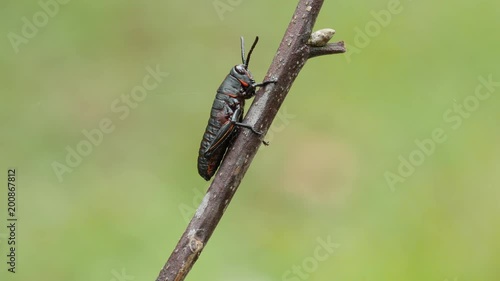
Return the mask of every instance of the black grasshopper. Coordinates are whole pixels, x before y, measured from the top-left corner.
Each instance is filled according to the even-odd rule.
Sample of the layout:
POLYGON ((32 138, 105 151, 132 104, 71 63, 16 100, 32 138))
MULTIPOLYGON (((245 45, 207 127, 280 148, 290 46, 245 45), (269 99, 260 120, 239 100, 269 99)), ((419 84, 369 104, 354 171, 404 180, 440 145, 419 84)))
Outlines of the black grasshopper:
POLYGON ((258 41, 258 36, 253 43, 246 59, 245 60, 244 41, 241 36, 241 51, 242 63, 233 67, 218 89, 212 106, 210 118, 200 145, 198 160, 198 172, 207 182, 214 175, 228 147, 232 142, 238 131, 238 127, 243 127, 248 128, 257 134, 262 134, 255 130, 251 125, 242 123, 245 99, 249 99, 255 95, 256 87, 263 86, 277 81, 265 81, 261 83, 256 83, 248 68, 250 57, 258 41))

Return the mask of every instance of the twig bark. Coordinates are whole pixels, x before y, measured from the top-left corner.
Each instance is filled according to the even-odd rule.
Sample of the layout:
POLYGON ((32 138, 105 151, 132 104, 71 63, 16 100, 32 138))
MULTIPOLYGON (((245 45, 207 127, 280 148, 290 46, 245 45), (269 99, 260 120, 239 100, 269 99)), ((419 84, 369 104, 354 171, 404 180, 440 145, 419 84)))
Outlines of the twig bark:
MULTIPOLYGON (((216 227, 251 163, 261 143, 260 137, 248 130, 243 130, 229 149, 216 175, 203 200, 167 262, 160 272, 156 281, 182 281, 193 266, 216 227)), ((331 43, 321 47, 313 47, 306 44, 311 34, 314 25, 324 0, 300 0, 264 81, 277 80, 276 84, 270 84, 260 89, 243 122, 252 125, 260 131, 267 132, 295 79, 306 62, 310 58, 327 54, 342 53, 346 51, 343 42, 331 43)))
POLYGON ((346 51, 343 40, 339 42, 333 43, 329 43, 326 45, 322 47, 310 47, 309 53, 309 57, 307 58, 311 58, 324 55, 342 53, 346 52, 346 51))

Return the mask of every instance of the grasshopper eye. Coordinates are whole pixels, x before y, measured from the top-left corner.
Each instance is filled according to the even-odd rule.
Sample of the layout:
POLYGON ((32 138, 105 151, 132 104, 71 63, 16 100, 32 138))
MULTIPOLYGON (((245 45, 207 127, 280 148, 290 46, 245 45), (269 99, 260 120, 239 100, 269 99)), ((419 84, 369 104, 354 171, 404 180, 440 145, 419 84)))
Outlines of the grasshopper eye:
POLYGON ((238 74, 244 75, 246 72, 246 71, 243 65, 239 65, 235 66, 235 69, 238 74))

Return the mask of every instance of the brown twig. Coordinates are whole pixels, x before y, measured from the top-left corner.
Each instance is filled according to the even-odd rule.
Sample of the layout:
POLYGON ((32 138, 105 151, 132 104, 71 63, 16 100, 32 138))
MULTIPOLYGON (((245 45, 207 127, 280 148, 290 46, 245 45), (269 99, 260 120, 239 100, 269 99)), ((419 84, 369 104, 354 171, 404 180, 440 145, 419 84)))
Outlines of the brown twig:
MULTIPOLYGON (((202 202, 164 267, 162 269, 156 281, 182 281, 193 266, 216 227, 237 189, 261 143, 260 137, 248 130, 243 130, 229 149, 217 173, 202 202)), ((306 44, 311 34, 312 29, 324 0, 300 0, 266 76, 265 80, 277 80, 276 84, 270 84, 260 89, 243 122, 252 125, 260 131, 267 132, 295 79, 308 59, 314 57, 327 54, 342 53, 346 51, 343 42, 331 43, 321 47, 313 47, 306 44)))
POLYGON ((338 42, 334 43, 329 43, 326 45, 322 47, 310 47, 309 53, 309 57, 307 58, 311 58, 324 55, 341 53, 345 53, 346 51, 345 46, 343 41, 338 42))

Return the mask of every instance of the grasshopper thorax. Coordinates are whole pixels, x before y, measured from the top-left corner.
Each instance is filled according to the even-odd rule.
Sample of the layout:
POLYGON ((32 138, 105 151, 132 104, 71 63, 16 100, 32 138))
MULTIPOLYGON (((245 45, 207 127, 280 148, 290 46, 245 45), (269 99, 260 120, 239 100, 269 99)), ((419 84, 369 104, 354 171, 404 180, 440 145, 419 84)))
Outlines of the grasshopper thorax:
POLYGON ((251 98, 255 93, 255 81, 250 71, 247 70, 243 64, 240 64, 233 67, 230 72, 230 75, 238 80, 241 85, 241 90, 240 94, 244 99, 251 98))

